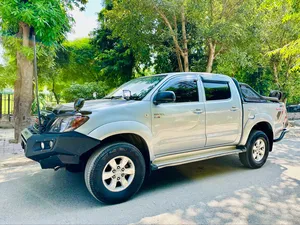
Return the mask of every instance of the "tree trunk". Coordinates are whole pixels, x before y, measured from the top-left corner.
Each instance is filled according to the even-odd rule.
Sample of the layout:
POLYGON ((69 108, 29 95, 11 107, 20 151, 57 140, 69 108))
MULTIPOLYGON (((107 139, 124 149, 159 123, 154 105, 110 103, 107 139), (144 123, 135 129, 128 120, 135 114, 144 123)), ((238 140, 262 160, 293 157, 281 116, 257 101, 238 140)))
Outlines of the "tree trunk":
POLYGON ((177 58, 177 60, 180 73, 181 72, 183 72, 184 71, 182 63, 180 51, 177 49, 175 50, 177 58))
POLYGON ((181 72, 185 71, 183 69, 181 58, 180 51, 179 53, 178 49, 174 50, 176 51, 177 61, 180 73, 181 72))
POLYGON ((185 72, 189 72, 189 67, 188 50, 188 42, 186 32, 186 21, 184 9, 184 6, 182 6, 181 16, 182 26, 182 30, 183 46, 182 55, 184 63, 184 70, 185 72))
POLYGON ((209 52, 207 65, 206 72, 210 73, 212 72, 212 68, 215 57, 215 50, 216 44, 213 43, 211 39, 210 38, 208 45, 209 43, 209 52))
MULTIPOLYGON (((14 109, 15 139, 16 143, 20 141, 21 131, 30 124, 31 120, 31 107, 33 100, 32 91, 33 93, 33 62, 27 59, 21 52, 17 52, 17 68, 18 66, 17 75, 17 79, 14 86, 15 90, 14 91, 14 109)), ((22 45, 25 47, 30 47, 30 28, 27 24, 20 22, 20 33, 22 34, 23 40, 22 45)))
POLYGON ((60 99, 55 90, 55 82, 53 78, 52 80, 52 93, 53 93, 57 104, 61 103, 60 102, 60 99))
POLYGON ((177 29, 176 17, 175 20, 175 32, 170 22, 164 13, 161 11, 159 9, 155 4, 154 7, 154 8, 158 13, 161 17, 168 28, 171 34, 172 38, 174 42, 175 51, 176 53, 179 70, 182 72, 184 71, 182 64, 181 56, 183 56, 183 51, 180 46, 178 42, 177 29))

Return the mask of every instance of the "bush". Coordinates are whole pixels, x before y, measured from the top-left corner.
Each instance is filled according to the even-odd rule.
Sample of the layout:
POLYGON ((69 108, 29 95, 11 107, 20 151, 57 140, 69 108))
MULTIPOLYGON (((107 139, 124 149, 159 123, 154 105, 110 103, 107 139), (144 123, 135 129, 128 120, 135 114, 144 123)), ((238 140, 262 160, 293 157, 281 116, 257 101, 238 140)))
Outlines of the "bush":
POLYGON ((107 92, 108 89, 107 86, 102 83, 90 82, 92 83, 78 84, 72 84, 69 88, 65 89, 62 95, 63 99, 67 102, 72 102, 79 98, 83 98, 86 100, 88 100, 95 99, 95 96, 94 98, 93 94, 96 93, 96 98, 97 99, 104 97, 107 92))
MULTIPOLYGON (((46 105, 46 98, 45 94, 41 93, 39 93, 39 102, 40 110, 44 109, 46 105)), ((36 115, 38 114, 37 107, 37 100, 35 95, 34 98, 33 102, 31 106, 31 113, 32 115, 36 115)))

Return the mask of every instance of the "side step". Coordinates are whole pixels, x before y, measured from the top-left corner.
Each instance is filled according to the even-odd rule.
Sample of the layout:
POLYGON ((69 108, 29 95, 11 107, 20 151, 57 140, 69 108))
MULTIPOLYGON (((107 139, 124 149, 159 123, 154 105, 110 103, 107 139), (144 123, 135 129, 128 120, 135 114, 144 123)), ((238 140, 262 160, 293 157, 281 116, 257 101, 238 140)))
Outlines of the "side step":
POLYGON ((208 149, 205 149, 175 154, 158 157, 152 162, 152 170, 160 169, 166 167, 179 165, 209 159, 228 155, 241 153, 246 151, 245 147, 241 148, 242 147, 237 148, 237 146, 228 146, 224 147, 220 147, 208 149))

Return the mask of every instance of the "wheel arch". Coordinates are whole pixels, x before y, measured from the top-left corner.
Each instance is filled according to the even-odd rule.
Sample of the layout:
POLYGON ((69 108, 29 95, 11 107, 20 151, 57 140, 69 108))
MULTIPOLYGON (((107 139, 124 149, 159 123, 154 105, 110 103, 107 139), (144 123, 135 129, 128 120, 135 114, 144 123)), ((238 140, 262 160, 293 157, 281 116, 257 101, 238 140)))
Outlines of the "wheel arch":
POLYGON ((92 131, 88 136, 95 138, 101 141, 99 146, 94 147, 96 148, 91 149, 85 153, 80 157, 82 161, 86 162, 93 152, 101 146, 109 143, 118 142, 126 142, 131 144, 138 148, 141 152, 144 158, 146 165, 147 173, 150 173, 151 169, 151 161, 153 156, 152 152, 151 143, 151 136, 152 138, 151 132, 149 128, 143 124, 133 121, 122 121, 118 122, 115 122, 104 125, 92 131))
POLYGON ((264 132, 267 136, 269 140, 270 147, 270 151, 272 151, 273 145, 274 135, 272 125, 267 121, 260 121, 253 125, 247 137, 247 141, 248 141, 250 133, 254 130, 258 130, 264 132))

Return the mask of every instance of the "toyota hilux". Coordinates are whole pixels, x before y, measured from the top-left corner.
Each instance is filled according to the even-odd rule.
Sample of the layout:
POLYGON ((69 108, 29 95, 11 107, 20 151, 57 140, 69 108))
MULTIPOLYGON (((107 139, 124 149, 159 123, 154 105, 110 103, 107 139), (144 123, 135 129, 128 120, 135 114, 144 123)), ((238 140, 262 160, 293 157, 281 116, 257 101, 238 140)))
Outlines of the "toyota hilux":
POLYGON ((276 91, 272 93, 271 97, 265 97, 259 94, 247 84, 240 83, 235 79, 225 75, 205 73, 188 72, 190 73, 173 73, 142 77, 129 81, 102 99, 85 101, 79 98, 74 104, 64 104, 51 111, 41 111, 41 123, 37 123, 22 131, 22 143, 26 157, 39 162, 43 169, 52 168, 57 169, 63 167, 70 171, 84 170, 85 182, 90 193, 99 201, 110 204, 123 202, 130 198, 140 189, 145 177, 155 170, 167 167, 233 154, 238 154, 242 164, 253 169, 259 168, 263 166, 273 148, 273 143, 281 140, 287 131, 287 115, 284 103, 280 102, 281 93, 276 91))

